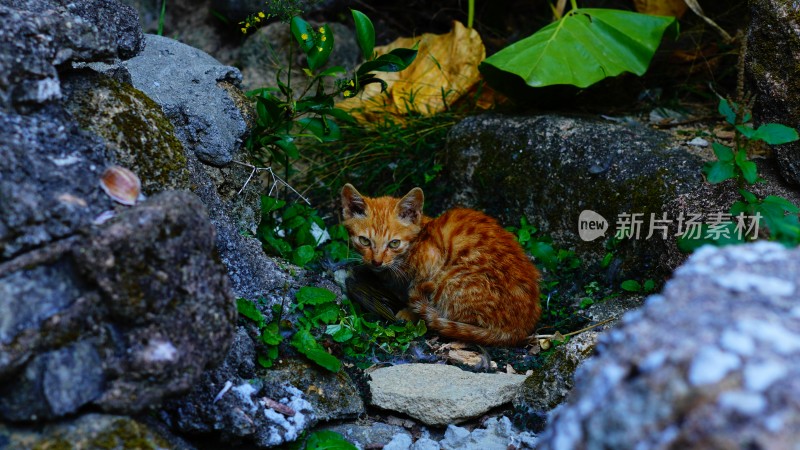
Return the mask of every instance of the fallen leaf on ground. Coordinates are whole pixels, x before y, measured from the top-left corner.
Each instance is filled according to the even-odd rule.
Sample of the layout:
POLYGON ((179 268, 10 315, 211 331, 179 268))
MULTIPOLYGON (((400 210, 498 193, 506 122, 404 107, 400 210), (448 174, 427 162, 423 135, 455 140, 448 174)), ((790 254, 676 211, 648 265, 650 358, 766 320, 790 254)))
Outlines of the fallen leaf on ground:
POLYGON ((427 33, 418 37, 400 38, 385 46, 375 48, 376 53, 384 54, 396 48, 410 48, 419 42, 419 50, 416 60, 404 71, 392 73, 378 73, 378 77, 386 81, 388 86, 385 92, 381 93, 379 84, 368 84, 360 95, 337 103, 337 107, 346 110, 361 121, 372 121, 388 112, 399 117, 410 112, 427 115, 445 111, 457 101, 469 93, 480 97, 475 100, 479 107, 490 107, 498 94, 488 89, 475 89, 482 79, 477 66, 485 57, 485 48, 479 34, 473 29, 468 29, 456 20, 450 33, 439 35, 427 33))

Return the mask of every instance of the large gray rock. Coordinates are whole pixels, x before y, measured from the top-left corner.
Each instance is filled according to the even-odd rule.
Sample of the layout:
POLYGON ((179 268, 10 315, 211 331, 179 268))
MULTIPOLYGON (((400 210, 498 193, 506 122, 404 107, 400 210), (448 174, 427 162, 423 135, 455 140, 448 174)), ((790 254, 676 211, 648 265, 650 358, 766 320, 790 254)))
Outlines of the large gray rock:
POLYGON ((544 234, 553 238, 559 248, 572 248, 586 261, 597 261, 606 254, 604 242, 614 235, 619 213, 642 213, 646 221, 638 239, 623 239, 617 248, 617 255, 625 255, 620 262, 623 271, 642 278, 655 277, 667 271, 657 265, 659 256, 667 246, 675 247, 675 239, 657 234, 646 240, 650 213, 660 218, 666 204, 677 195, 696 189, 702 183, 701 160, 685 151, 666 134, 637 124, 621 124, 597 119, 553 116, 511 117, 496 115, 481 115, 465 119, 450 130, 444 159, 446 172, 443 181, 451 196, 444 206, 459 204, 483 210, 508 225, 517 225, 522 214, 544 234), (583 241, 579 235, 579 217, 583 210, 593 210, 608 221, 604 236, 591 241, 583 241))
POLYGON ((537 448, 544 449, 657 448, 703 449, 712 448, 796 448, 800 438, 800 309, 796 301, 800 292, 800 249, 789 250, 778 244, 759 242, 753 244, 721 248, 705 247, 696 251, 667 284, 662 294, 651 296, 642 309, 627 314, 618 328, 602 336, 598 345, 598 356, 585 362, 576 374, 575 388, 568 402, 554 412, 537 448))
MULTIPOLYGON (((798 51, 800 47, 800 19, 797 14, 797 5, 790 2, 778 0, 749 0, 751 20, 747 32, 747 52, 745 57, 747 76, 755 88, 754 118, 759 123, 779 123, 796 128, 800 127, 800 58, 798 51)), ((796 185, 800 184, 800 141, 773 147, 782 174, 786 180, 796 185)))
MULTIPOLYGON (((0 417, 14 422, 53 418, 76 412, 89 403, 106 410, 125 413, 136 412, 161 401, 164 397, 188 390, 206 367, 222 358, 231 338, 235 308, 223 267, 215 261, 214 232, 198 198, 187 192, 166 192, 121 213, 103 225, 81 230, 78 234, 0 263, 0 323, 0 373, 5 378, 0 391, 0 417)), ((94 177, 82 180, 83 184, 96 186, 94 177)))
POLYGON ((142 33, 134 10, 113 0, 90 1, 82 0, 68 2, 52 0, 29 0, 22 2, 11 0, 1 0, 0 5, 0 61, 0 107, 8 108, 14 105, 42 103, 60 98, 60 88, 57 66, 72 62, 110 61, 116 58, 130 58, 143 48, 142 33))
MULTIPOLYGON (((240 78, 238 70, 221 64, 203 52, 171 39, 147 35, 148 49, 142 56, 126 61, 121 68, 97 68, 124 80, 130 77, 133 85, 146 93, 161 106, 174 127, 177 135, 186 151, 184 155, 191 188, 202 200, 217 231, 217 246, 220 258, 228 269, 232 287, 237 296, 255 300, 262 297, 274 302, 274 291, 288 280, 287 274, 265 255, 259 241, 243 234, 254 234, 259 220, 261 187, 256 178, 241 192, 250 175, 250 168, 230 161, 247 161, 247 156, 242 148, 251 106, 244 100, 238 86, 240 78), (229 164, 225 167, 204 164, 203 159, 214 164, 229 164)), ((169 158, 168 163, 160 166, 163 173, 172 165, 179 164, 178 158, 169 158)), ((175 182, 173 176, 170 182, 159 182, 162 189, 175 182)), ((153 157, 163 160, 167 154, 163 152, 153 157)), ((127 98, 132 94, 122 92, 115 95, 127 98)), ((139 160, 143 157, 132 151, 132 158, 139 160)))
POLYGON ((145 35, 146 46, 143 53, 122 64, 130 75, 132 85, 159 103, 174 125, 178 138, 205 163, 220 166, 229 164, 233 158, 233 153, 241 146, 247 130, 247 124, 241 112, 229 94, 223 89, 218 88, 219 84, 238 85, 242 77, 237 68, 222 65, 216 60, 202 51, 165 37, 154 35, 145 35))
POLYGON ((526 377, 522 375, 516 375, 500 373, 491 374, 466 372, 454 366, 435 364, 404 364, 375 370, 370 373, 371 404, 381 408, 406 414, 429 425, 444 425, 461 422, 471 418, 477 417, 495 407, 511 401, 526 377))
POLYGON ((66 239, 89 226, 94 218, 103 211, 111 208, 112 202, 98 187, 97 182, 106 164, 101 141, 95 137, 81 132, 62 109, 53 105, 26 116, 0 111, 0 261, 30 250, 39 249, 47 243, 66 239))

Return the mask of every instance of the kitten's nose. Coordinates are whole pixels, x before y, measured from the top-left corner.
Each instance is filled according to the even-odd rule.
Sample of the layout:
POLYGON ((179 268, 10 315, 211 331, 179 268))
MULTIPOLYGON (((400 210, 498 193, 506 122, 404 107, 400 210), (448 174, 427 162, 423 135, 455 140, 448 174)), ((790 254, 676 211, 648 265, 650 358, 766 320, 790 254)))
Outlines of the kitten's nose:
POLYGON ((382 265, 382 261, 373 260, 372 262, 375 267, 380 267, 382 265))

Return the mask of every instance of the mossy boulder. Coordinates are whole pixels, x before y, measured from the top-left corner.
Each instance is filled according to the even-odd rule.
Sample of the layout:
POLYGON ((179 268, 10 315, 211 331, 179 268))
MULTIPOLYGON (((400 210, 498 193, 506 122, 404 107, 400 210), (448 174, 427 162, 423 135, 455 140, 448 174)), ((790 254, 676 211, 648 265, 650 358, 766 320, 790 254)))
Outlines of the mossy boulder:
MULTIPOLYGON (((800 127, 800 55, 800 13, 795 2, 784 0, 749 0, 751 20, 747 33, 746 69, 748 78, 755 90, 754 118, 759 123, 779 123, 796 128, 800 127)), ((800 141, 773 147, 784 179, 796 185, 800 184, 800 141)))
POLYGON ((80 417, 37 429, 21 426, 11 427, 0 424, 0 443, 3 447, 21 450, 38 450, 42 449, 57 450, 88 449, 119 450, 148 450, 187 449, 192 447, 179 439, 167 433, 161 428, 130 417, 99 414, 87 414, 80 417))
POLYGON ((62 81, 64 89, 64 102, 67 109, 82 128, 102 137, 108 150, 109 160, 133 171, 141 178, 143 193, 150 195, 168 189, 190 189, 189 173, 183 147, 175 135, 173 126, 156 103, 140 91, 127 84, 88 69, 66 74, 62 81))
POLYGON ((498 218, 503 225, 517 225, 523 215, 544 234, 551 236, 557 247, 573 249, 586 261, 598 261, 606 254, 605 242, 614 235, 620 214, 642 214, 640 236, 621 240, 617 248, 621 270, 632 276, 653 277, 665 274, 670 268, 658 267, 658 256, 667 247, 676 247, 674 236, 663 237, 658 231, 648 238, 651 213, 660 219, 667 203, 677 195, 691 191, 703 183, 701 172, 702 160, 682 149, 666 134, 635 123, 622 123, 593 118, 551 116, 513 117, 491 114, 466 118, 450 131, 444 157, 445 175, 443 182, 453 194, 446 201, 445 207, 459 204, 480 209, 498 218), (579 218, 583 210, 593 210, 608 221, 603 236, 591 241, 582 240, 579 231, 579 218))

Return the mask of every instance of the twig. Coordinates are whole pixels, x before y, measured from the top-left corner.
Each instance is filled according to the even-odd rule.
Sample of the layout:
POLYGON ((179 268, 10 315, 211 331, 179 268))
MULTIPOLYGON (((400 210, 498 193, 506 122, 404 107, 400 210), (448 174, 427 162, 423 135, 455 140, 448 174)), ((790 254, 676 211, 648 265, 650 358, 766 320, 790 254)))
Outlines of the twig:
POLYGON ((571 332, 566 334, 560 334, 542 335, 536 334, 528 337, 529 340, 536 339, 553 339, 557 337, 557 336, 566 337, 578 334, 592 329, 606 324, 618 318, 619 317, 615 316, 595 324, 576 331, 571 332))
POLYGON ((256 167, 250 164, 237 161, 231 161, 234 163, 250 168, 251 172, 241 189, 237 192, 237 196, 241 194, 254 176, 257 171, 265 171, 269 173, 272 178, 272 184, 267 195, 270 195, 280 183, 288 188, 309 205, 311 205, 310 201, 296 190, 290 185, 274 173, 271 167, 256 167))

